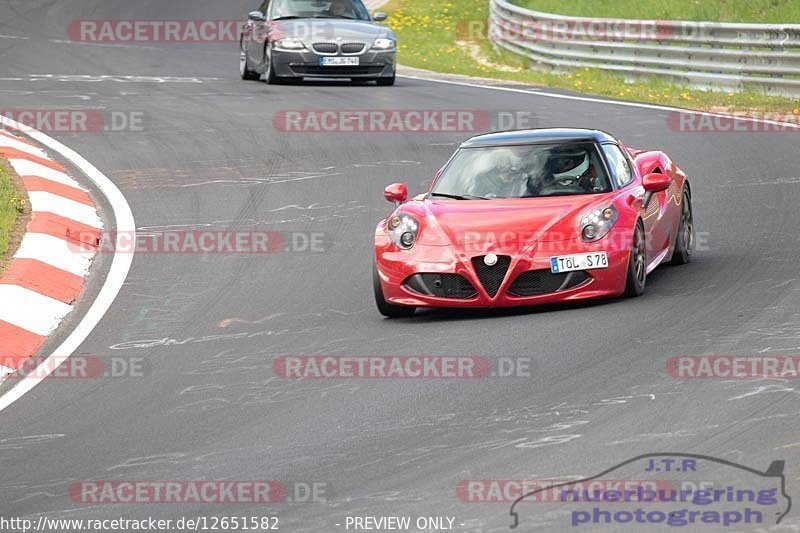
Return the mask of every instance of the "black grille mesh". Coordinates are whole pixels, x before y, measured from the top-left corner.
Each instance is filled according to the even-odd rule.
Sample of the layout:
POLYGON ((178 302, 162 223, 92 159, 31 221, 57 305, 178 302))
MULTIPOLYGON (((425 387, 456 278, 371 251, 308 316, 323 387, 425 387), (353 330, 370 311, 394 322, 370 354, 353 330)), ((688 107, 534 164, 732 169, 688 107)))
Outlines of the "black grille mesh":
POLYGON ((365 47, 364 43, 343 43, 340 48, 341 53, 348 54, 356 54, 362 52, 365 47))
POLYGON ((338 46, 336 43, 328 42, 321 42, 320 43, 316 43, 312 44, 314 51, 321 53, 336 53, 338 50, 338 46))
POLYGON ((496 264, 492 266, 485 265, 484 256, 480 256, 472 258, 472 264, 481 283, 489 296, 493 298, 497 293, 504 279, 510 265, 511 256, 498 256, 498 260, 496 264))
POLYGON ((576 287, 591 278, 585 271, 578 271, 566 273, 553 273, 548 270, 535 270, 521 273, 509 288, 507 292, 512 295, 521 297, 539 295, 551 293, 576 287))
POLYGON ((477 291, 467 279, 460 275, 447 273, 442 274, 432 273, 422 273, 413 275, 405 281, 404 285, 408 288, 415 292, 426 295, 446 298, 463 299, 467 299, 477 296, 477 291))

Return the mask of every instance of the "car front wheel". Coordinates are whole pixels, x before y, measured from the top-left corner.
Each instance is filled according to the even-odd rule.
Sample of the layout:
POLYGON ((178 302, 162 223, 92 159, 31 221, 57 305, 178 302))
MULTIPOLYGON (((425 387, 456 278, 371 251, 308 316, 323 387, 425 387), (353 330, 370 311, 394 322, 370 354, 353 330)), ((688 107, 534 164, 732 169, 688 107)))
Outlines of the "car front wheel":
POLYGON ((264 71, 267 84, 276 84, 280 82, 279 78, 275 75, 273 65, 271 52, 269 48, 269 44, 266 43, 264 53, 264 71))
POLYGON ((624 295, 627 297, 637 297, 644 293, 647 276, 647 264, 646 241, 644 229, 642 223, 638 222, 634 231, 627 273, 626 284, 624 295))
POLYGON ((380 282, 379 276, 376 266, 373 270, 373 282, 374 294, 377 308, 381 314, 389 318, 411 317, 415 312, 415 307, 400 306, 392 304, 386 301, 383 292, 380 282))
POLYGON ((261 75, 257 72, 250 69, 247 53, 245 48, 243 38, 240 42, 240 75, 243 80, 252 81, 259 80, 261 75))

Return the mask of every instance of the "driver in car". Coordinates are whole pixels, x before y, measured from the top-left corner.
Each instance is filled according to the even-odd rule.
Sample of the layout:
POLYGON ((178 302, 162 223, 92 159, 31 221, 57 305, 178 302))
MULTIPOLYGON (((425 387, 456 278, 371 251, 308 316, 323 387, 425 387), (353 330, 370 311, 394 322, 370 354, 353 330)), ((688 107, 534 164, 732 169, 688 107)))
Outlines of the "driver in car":
POLYGON ((546 175, 541 188, 552 187, 579 187, 588 192, 593 192, 597 175, 594 167, 591 163, 587 149, 577 147, 562 147, 552 150, 546 165, 546 175))
POLYGON ((328 15, 335 17, 352 18, 353 14, 350 8, 351 6, 349 0, 333 0, 328 10, 328 15))

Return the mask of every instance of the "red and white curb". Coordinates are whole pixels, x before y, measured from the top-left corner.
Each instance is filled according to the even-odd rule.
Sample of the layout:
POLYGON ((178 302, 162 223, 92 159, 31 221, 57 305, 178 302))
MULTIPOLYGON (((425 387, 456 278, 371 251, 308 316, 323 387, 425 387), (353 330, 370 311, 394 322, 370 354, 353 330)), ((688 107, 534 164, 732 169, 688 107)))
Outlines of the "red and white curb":
POLYGON ((6 159, 21 178, 30 200, 32 215, 25 235, 8 269, 0 279, 0 379, 20 368, 28 358, 32 357, 61 322, 73 309, 73 304, 82 291, 84 279, 92 263, 103 227, 94 203, 85 189, 69 176, 61 165, 50 158, 47 153, 25 139, 0 130, 0 155, 6 159))
MULTIPOLYGON (((35 372, 26 375, 20 379, 15 381, 15 385, 0 395, 0 412, 5 410, 41 383, 80 348, 108 312, 122 288, 133 263, 134 255, 132 251, 124 253, 115 251, 101 286, 86 312, 58 346, 42 360, 35 372)), ((79 153, 44 133, 0 114, 0 126, 22 133, 52 153, 56 153, 68 161, 90 181, 108 203, 110 209, 109 220, 113 217, 116 233, 113 245, 115 250, 121 250, 125 244, 125 236, 136 238, 136 224, 129 204, 119 189, 110 179, 79 153)), ((65 222, 56 214, 52 214, 52 220, 56 225, 65 222)), ((21 150, 28 153, 37 146, 31 145, 32 149, 22 145, 21 150)))

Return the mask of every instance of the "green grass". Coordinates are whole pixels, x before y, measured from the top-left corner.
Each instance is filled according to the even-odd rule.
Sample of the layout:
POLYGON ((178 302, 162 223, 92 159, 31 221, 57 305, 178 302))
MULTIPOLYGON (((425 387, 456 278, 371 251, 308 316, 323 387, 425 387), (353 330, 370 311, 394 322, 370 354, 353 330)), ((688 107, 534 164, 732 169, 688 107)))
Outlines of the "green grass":
POLYGON ((534 10, 574 16, 699 21, 765 23, 795 23, 800 20, 800 2, 794 0, 612 0, 510 0, 515 4, 534 10))
POLYGON ((25 203, 23 199, 18 196, 9 174, 0 166, 0 256, 7 252, 9 243, 10 233, 18 215, 23 211, 25 203))
POLYGON ((400 64, 440 72, 501 79, 565 89, 595 95, 688 108, 732 111, 793 111, 800 117, 800 99, 769 97, 759 92, 722 92, 691 89, 662 78, 637 78, 629 81, 618 75, 594 69, 584 69, 561 73, 548 72, 528 69, 528 59, 502 50, 495 50, 487 40, 473 38, 465 41, 467 24, 485 22, 488 16, 488 0, 396 0, 388 5, 391 15, 387 23, 396 33, 399 41, 398 57, 400 64), (469 50, 477 50, 479 61, 469 50))

